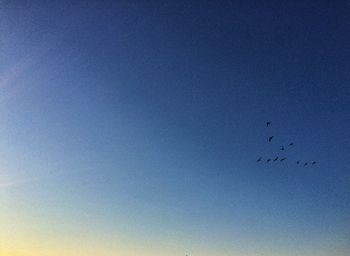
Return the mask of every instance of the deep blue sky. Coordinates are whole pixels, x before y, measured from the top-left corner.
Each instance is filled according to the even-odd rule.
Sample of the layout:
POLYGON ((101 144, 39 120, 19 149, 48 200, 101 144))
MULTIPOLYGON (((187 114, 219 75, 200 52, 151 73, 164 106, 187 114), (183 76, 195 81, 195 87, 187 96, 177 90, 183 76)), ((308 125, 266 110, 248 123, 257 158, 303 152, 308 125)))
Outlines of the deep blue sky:
MULTIPOLYGON (((118 241, 124 245, 102 255, 175 255, 187 253, 201 255, 348 255, 350 240, 350 86, 350 4, 345 1, 225 1, 216 2, 194 1, 123 1, 95 3, 91 2, 5 2, 0 2, 0 156, 1 201, 6 206, 0 219, 10 231, 33 228, 41 234, 33 243, 42 243, 41 236, 50 241, 47 246, 61 244, 65 255, 84 253, 77 243, 72 247, 64 247, 67 241, 76 239, 89 228, 89 241, 98 241, 95 249, 118 241), (286 152, 287 162, 270 164, 254 162, 260 155, 264 158, 275 156, 279 147, 291 141, 296 144, 286 152), (21 211, 24 225, 12 228, 13 223, 6 218, 21 211), (318 161, 318 165, 303 168, 294 164, 297 159, 304 161, 318 161), (273 142, 267 144, 267 137, 275 135, 273 142), (264 127, 267 120, 273 121, 270 128, 264 127)), ((36 255, 55 255, 51 248, 41 252, 33 251, 36 255)), ((18 237, 6 243, 25 243, 18 237)))

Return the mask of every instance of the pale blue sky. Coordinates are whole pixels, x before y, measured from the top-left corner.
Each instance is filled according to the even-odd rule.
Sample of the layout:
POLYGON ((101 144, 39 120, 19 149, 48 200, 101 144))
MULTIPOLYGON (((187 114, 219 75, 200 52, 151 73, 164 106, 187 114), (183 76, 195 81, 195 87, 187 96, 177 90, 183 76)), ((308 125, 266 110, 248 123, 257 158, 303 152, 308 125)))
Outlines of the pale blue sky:
POLYGON ((0 156, 0 186, 4 208, 0 221, 5 222, 12 211, 23 214, 34 227, 54 241, 84 234, 88 227, 92 239, 102 240, 126 239, 131 247, 149 243, 197 255, 214 251, 221 255, 237 250, 246 255, 274 254, 295 255, 347 255, 349 248, 350 180, 348 159, 350 150, 349 27, 349 4, 341 1, 330 3, 315 1, 308 3, 290 1, 262 3, 257 1, 214 3, 205 2, 197 3, 125 1, 94 3, 5 2, 0 2, 0 156), (288 158, 285 163, 256 164, 257 157, 275 156, 280 146, 291 141, 296 145, 285 153, 288 158), (305 168, 295 165, 297 159, 304 161, 318 161, 317 165, 305 168), (272 144, 265 141, 271 134, 276 135, 272 144), (266 120, 272 120, 271 128, 264 127, 266 120))

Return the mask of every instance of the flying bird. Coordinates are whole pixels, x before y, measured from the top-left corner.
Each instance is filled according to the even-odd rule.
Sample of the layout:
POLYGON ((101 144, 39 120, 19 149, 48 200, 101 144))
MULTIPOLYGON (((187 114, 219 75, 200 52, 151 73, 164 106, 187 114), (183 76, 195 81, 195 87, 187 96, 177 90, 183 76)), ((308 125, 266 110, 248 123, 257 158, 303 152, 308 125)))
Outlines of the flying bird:
POLYGON ((276 157, 273 161, 275 161, 273 162, 277 161, 279 157, 276 157))
POLYGON ((286 158, 285 156, 284 158, 280 159, 281 162, 287 159, 286 158))
POLYGON ((292 141, 289 145, 289 146, 293 146, 294 144, 292 141))
POLYGON ((284 145, 283 147, 282 145, 281 150, 285 150, 284 145))
POLYGON ((256 162, 260 162, 262 159, 263 158, 259 157, 256 162))
POLYGON ((274 137, 275 136, 270 136, 272 137, 269 137, 268 141, 271 142, 274 137))
POLYGON ((308 162, 306 162, 305 161, 304 166, 307 166, 308 164, 308 162))
POLYGON ((271 123, 272 122, 268 121, 266 123, 266 127, 269 127, 271 123))
POLYGON ((312 164, 313 165, 317 163, 316 161, 313 161, 312 164))
POLYGON ((300 164, 300 161, 299 160, 295 163, 300 164))
POLYGON ((268 164, 271 160, 272 159, 267 159, 266 163, 267 162, 268 164))

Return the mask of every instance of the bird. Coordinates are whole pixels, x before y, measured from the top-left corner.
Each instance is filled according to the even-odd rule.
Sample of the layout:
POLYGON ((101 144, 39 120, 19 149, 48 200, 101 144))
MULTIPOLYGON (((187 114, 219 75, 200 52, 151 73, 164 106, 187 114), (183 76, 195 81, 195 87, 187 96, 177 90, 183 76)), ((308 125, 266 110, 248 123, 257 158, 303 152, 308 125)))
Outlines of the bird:
POLYGON ((289 146, 293 146, 294 144, 292 141, 289 145, 289 146))
POLYGON ((313 165, 317 163, 316 161, 313 161, 312 164, 313 165))
POLYGON ((279 157, 276 157, 273 161, 275 161, 273 162, 277 161, 279 157))
POLYGON ((266 127, 270 127, 268 126, 272 123, 269 121, 266 122, 266 127))
POLYGON ((270 136, 272 137, 269 137, 268 141, 271 142, 274 137, 275 136, 270 136))
POLYGON ((259 157, 256 162, 260 162, 262 159, 263 158, 259 157))
POLYGON ((295 163, 300 164, 300 161, 299 160, 295 163))
POLYGON ((286 157, 280 159, 281 162, 287 159, 286 158, 286 157))
POLYGON ((305 161, 304 166, 307 166, 308 164, 308 162, 306 162, 305 161))
POLYGON ((266 163, 267 162, 268 164, 271 160, 272 159, 267 159, 266 163))
POLYGON ((285 150, 284 145, 283 147, 282 145, 281 150, 285 150))

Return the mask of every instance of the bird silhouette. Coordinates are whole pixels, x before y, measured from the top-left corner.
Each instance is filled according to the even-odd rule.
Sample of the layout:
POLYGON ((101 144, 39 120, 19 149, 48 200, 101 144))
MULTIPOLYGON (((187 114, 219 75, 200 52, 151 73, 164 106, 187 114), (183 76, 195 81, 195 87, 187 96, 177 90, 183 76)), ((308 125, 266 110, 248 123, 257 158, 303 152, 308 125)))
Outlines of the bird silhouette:
POLYGON ((268 141, 271 142, 274 137, 275 136, 270 136, 272 137, 269 137, 268 141))
POLYGON ((281 150, 285 150, 284 145, 283 147, 282 145, 281 150))
POLYGON ((313 165, 317 163, 316 161, 313 161, 312 164, 313 165))
POLYGON ((277 161, 279 157, 276 157, 273 161, 275 161, 273 162, 277 161))
POLYGON ((306 162, 305 161, 304 166, 307 166, 309 164, 306 162))
POLYGON ((268 164, 271 160, 272 159, 267 159, 266 163, 267 162, 268 164))
POLYGON ((262 159, 263 158, 259 157, 256 162, 260 162, 262 159))
POLYGON ((271 123, 272 122, 268 121, 266 123, 266 127, 269 127, 271 123))
POLYGON ((289 145, 289 146, 293 146, 294 144, 292 141, 289 145))
POLYGON ((295 163, 300 164, 300 161, 299 160, 295 163))
POLYGON ((286 158, 285 156, 284 158, 280 159, 281 162, 287 159, 286 158))

